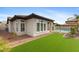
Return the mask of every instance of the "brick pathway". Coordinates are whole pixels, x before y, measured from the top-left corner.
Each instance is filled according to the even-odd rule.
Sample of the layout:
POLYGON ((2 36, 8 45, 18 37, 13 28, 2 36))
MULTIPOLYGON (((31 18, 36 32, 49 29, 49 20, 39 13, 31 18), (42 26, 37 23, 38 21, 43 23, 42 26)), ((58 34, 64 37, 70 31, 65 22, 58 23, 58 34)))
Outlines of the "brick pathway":
POLYGON ((40 35, 40 36, 27 38, 20 40, 14 41, 16 42, 11 42, 10 45, 11 48, 15 47, 19 45, 21 45, 25 43, 29 42, 33 40, 35 40, 39 38, 44 37, 52 33, 48 33, 46 34, 40 35))
MULTIPOLYGON (((27 35, 19 36, 20 37, 16 36, 12 35, 12 34, 5 31, 1 31, 0 29, 0 36, 4 38, 9 41, 10 47, 12 48, 25 43, 28 42, 33 41, 31 40, 35 40, 41 37, 47 36, 48 34, 48 33, 46 34, 41 35, 36 37, 32 37, 27 35)), ((51 33, 49 33, 49 34, 50 34, 51 33)))
POLYGON ((13 34, 6 31, 4 31, 0 30, 0 36, 9 41, 9 42, 13 42, 19 40, 17 39, 21 40, 26 38, 30 38, 32 37, 27 35, 17 36, 13 35, 13 34))

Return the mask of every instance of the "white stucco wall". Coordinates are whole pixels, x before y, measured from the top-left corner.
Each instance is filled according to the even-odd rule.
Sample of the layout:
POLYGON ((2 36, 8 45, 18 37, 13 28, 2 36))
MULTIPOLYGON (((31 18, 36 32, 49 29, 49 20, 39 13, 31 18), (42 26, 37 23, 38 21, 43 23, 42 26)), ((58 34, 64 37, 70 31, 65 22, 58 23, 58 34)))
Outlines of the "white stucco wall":
MULTIPOLYGON (((38 33, 37 28, 37 23, 38 23, 43 19, 35 19, 35 31, 33 36, 36 36, 47 33, 49 32, 47 29, 47 21, 45 20, 43 20, 46 25, 46 31, 39 31, 38 33)), ((41 29, 41 28, 40 27, 40 29, 41 29)))
POLYGON ((7 27, 8 26, 4 23, 0 23, 0 30, 5 30, 7 27))
POLYGON ((9 23, 8 26, 9 32, 13 32, 17 34, 18 35, 22 35, 27 34, 33 36, 35 28, 34 29, 35 25, 34 27, 35 22, 34 24, 35 21, 32 19, 25 20, 24 24, 25 22, 25 31, 23 32, 21 32, 21 20, 23 19, 18 19, 14 21, 9 23), (18 31, 16 31, 16 22, 18 22, 18 31), (13 24, 12 25, 12 23, 13 23, 13 24))
MULTIPOLYGON (((13 23, 13 27, 10 22, 8 25, 9 25, 8 29, 9 27, 9 32, 13 32, 17 34, 17 35, 21 35, 28 34, 26 35, 36 36, 50 32, 50 31, 47 30, 48 29, 47 26, 48 21, 44 20, 43 20, 46 25, 46 30, 47 31, 43 31, 37 32, 37 23, 41 22, 39 21, 43 19, 39 19, 31 18, 33 19, 29 19, 24 21, 25 25, 25 31, 23 32, 21 32, 21 19, 18 19, 14 21, 13 23), (18 31, 16 31, 16 21, 18 22, 18 31)), ((53 27, 53 24, 52 25, 53 27)), ((52 29, 52 28, 51 27, 51 29, 52 29)))
POLYGON ((9 21, 8 25, 7 23, 8 27, 8 31, 10 32, 14 31, 12 30, 13 28, 12 29, 13 24, 12 26, 13 22, 9 21))
POLYGON ((26 21, 26 32, 27 34, 32 36, 36 36, 50 32, 47 30, 47 21, 44 20, 43 19, 44 23, 46 23, 46 31, 43 31, 37 32, 37 23, 39 23, 41 19, 39 19, 33 18, 26 21))
POLYGON ((33 36, 35 32, 35 26, 36 28, 35 23, 36 25, 35 20, 36 19, 30 19, 26 20, 26 33, 29 35, 33 36))
POLYGON ((13 22, 14 28, 14 32, 18 35, 22 35, 26 34, 26 21, 24 22, 25 26, 25 31, 21 32, 21 20, 23 19, 17 19, 17 20, 13 22), (16 25, 17 27, 16 23, 18 23, 18 32, 16 29, 16 25))

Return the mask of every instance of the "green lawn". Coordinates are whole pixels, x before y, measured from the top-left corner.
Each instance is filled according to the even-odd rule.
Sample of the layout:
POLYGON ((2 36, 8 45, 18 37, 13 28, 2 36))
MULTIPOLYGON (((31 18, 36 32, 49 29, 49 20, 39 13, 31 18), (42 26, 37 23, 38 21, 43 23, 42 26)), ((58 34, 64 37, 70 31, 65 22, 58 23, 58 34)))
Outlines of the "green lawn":
POLYGON ((43 37, 38 39, 24 44, 16 47, 11 50, 11 51, 18 52, 26 52, 24 51, 29 52, 70 52, 74 51, 72 52, 79 51, 79 40, 78 39, 74 39, 72 38, 68 39, 63 37, 63 34, 58 33, 54 33, 52 34, 47 35, 49 36, 43 37))

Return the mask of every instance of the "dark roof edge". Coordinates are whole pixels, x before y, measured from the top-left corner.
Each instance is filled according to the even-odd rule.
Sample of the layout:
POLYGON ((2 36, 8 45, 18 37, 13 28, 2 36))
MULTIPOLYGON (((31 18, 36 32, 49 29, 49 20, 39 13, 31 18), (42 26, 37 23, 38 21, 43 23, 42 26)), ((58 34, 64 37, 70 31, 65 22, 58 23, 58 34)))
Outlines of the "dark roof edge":
POLYGON ((36 14, 32 13, 32 14, 26 16, 20 15, 14 15, 14 16, 10 18, 8 16, 7 21, 7 25, 8 23, 8 21, 13 21, 17 19, 25 19, 34 18, 32 17, 36 18, 40 18, 45 19, 51 21, 56 21, 51 19, 50 19, 36 14))

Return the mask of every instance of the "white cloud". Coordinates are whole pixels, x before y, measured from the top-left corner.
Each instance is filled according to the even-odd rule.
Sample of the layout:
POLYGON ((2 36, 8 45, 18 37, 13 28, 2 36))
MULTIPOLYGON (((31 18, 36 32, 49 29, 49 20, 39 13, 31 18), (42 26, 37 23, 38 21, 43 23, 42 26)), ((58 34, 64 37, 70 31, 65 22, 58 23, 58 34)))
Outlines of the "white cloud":
POLYGON ((44 16, 45 16, 54 20, 55 20, 55 22, 62 24, 68 19, 66 18, 73 17, 73 15, 65 12, 61 12, 54 10, 45 9, 45 11, 43 11, 47 13, 42 13, 43 12, 36 13, 41 15, 44 16))
MULTIPOLYGON (((65 12, 59 12, 58 10, 46 9, 43 8, 42 10, 43 10, 43 11, 40 11, 40 9, 34 12, 35 13, 42 16, 45 16, 45 17, 55 20, 55 22, 62 24, 67 20, 68 17, 74 16, 73 15, 65 12), (43 11, 44 11, 44 12, 43 11)), ((15 16, 12 14, 12 15, 10 15, 10 14, 8 15, 8 14, 0 14, 0 21, 2 21, 2 20, 7 20, 7 17, 9 17, 9 16, 11 17, 11 16, 15 16)), ((27 15, 28 13, 23 13, 24 14, 27 15)), ((20 13, 21 14, 21 13, 20 13)))
POLYGON ((73 17, 73 15, 61 13, 57 13, 59 14, 54 14, 57 16, 55 18, 57 22, 62 24, 68 19, 66 18, 73 17))

